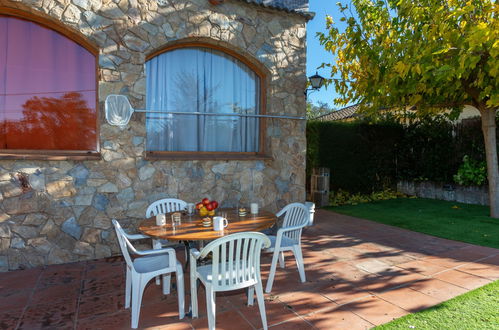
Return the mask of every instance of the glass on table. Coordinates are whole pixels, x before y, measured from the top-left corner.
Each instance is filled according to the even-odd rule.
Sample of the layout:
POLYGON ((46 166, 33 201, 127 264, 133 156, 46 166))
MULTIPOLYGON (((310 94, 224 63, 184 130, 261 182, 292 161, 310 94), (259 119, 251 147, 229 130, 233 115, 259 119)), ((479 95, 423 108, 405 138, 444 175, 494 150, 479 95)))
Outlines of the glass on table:
POLYGON ((181 213, 179 212, 174 212, 171 216, 173 226, 177 226, 181 224, 181 213))
POLYGON ((195 210, 195 204, 193 203, 188 203, 186 207, 186 209, 187 215, 192 216, 194 214, 195 210))

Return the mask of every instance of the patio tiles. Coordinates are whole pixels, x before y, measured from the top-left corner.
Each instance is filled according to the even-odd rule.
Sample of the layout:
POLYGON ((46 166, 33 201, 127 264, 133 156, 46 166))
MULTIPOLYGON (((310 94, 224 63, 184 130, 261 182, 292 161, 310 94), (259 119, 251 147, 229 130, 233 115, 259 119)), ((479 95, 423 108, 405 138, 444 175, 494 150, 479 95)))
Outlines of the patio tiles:
POLYGON ((365 320, 375 325, 378 325, 386 323, 396 318, 399 318, 409 313, 401 308, 397 306, 379 298, 375 296, 370 296, 355 301, 349 304, 342 306, 347 310, 351 311, 365 320))
POLYGON ((363 254, 360 252, 348 247, 331 247, 333 248, 324 249, 326 250, 322 251, 322 255, 328 256, 329 260, 331 260, 331 262, 338 261, 346 261, 361 258, 363 254))
MULTIPOLYGON (((183 320, 179 320, 178 307, 176 296, 172 295, 167 295, 166 301, 145 306, 142 306, 140 313, 140 317, 139 321, 141 327, 147 328, 178 323, 183 320)), ((205 313, 201 314, 200 312, 200 317, 204 317, 205 313)))
MULTIPOLYGON (((499 250, 451 241, 325 211, 317 210, 315 226, 304 231, 302 240, 307 282, 301 284, 294 258, 290 253, 286 254, 286 269, 277 267, 272 293, 265 296, 269 329, 365 329, 411 312, 426 308, 499 278, 499 250)), ((49 328, 74 329, 130 329, 130 311, 124 309, 125 269, 122 258, 114 257, 106 259, 58 265, 0 274, 0 328, 13 329, 49 328)), ((199 319, 187 317, 179 321, 176 289, 166 296, 162 294, 162 288, 151 281, 144 292, 139 325, 142 329, 207 329, 204 287, 198 289, 199 319)), ((256 298, 254 306, 246 306, 247 298, 244 289, 235 292, 217 293, 217 324, 220 329, 257 329, 262 326, 256 298)), ((265 287, 270 267, 271 254, 262 254, 262 279, 265 287)), ((186 312, 190 303, 188 271, 185 275, 186 312)), ((183 250, 178 250, 178 257, 183 259, 183 250)))
POLYGON ((329 272, 336 278, 355 283, 363 280, 367 278, 371 274, 363 270, 359 269, 353 265, 348 262, 341 261, 332 264, 324 268, 324 272, 329 272))
POLYGON ((24 308, 20 308, 12 310, 7 311, 1 308, 0 307, 1 312, 0 313, 0 329, 15 329, 22 315, 24 308))
POLYGON ((338 282, 323 287, 319 287, 318 290, 323 296, 329 299, 338 305, 343 305, 351 302, 371 295, 368 291, 353 285, 347 282, 338 282))
POLYGON ((469 263, 462 266, 457 267, 456 270, 474 275, 483 277, 491 280, 495 280, 499 279, 499 267, 491 263, 497 258, 495 257, 483 259, 478 262, 469 263))
POLYGON ((40 268, 35 268, 31 269, 23 270, 18 270, 4 273, 0 273, 3 281, 0 281, 0 290, 11 289, 23 289, 32 288, 36 285, 41 274, 43 270, 40 268))
POLYGON ((441 301, 440 300, 424 294, 407 287, 402 287, 396 289, 385 292, 377 295, 382 299, 393 304, 398 306, 410 312, 416 312, 420 310, 428 308, 437 304, 441 301))
POLYGON ((491 280, 456 270, 449 270, 438 274, 433 277, 435 278, 456 285, 469 290, 472 290, 485 285, 491 282, 491 280))
POLYGON ((427 276, 430 276, 443 271, 447 270, 448 268, 436 265, 436 264, 420 260, 416 260, 414 261, 413 261, 397 265, 397 267, 405 269, 413 272, 417 272, 427 276))
POLYGON ((357 262, 359 261, 353 261, 352 263, 358 268, 364 271, 371 273, 380 273, 389 269, 390 269, 391 265, 385 263, 377 259, 373 258, 368 258, 370 259, 363 259, 366 261, 357 262))
POLYGON ((79 291, 79 285, 74 284, 70 285, 59 284, 59 285, 43 286, 35 289, 32 295, 30 300, 30 304, 40 304, 48 302, 58 302, 75 301, 78 299, 79 291))
POLYGON ((383 262, 389 265, 393 266, 413 261, 416 259, 414 257, 408 254, 405 254, 404 251, 400 250, 392 250, 390 251, 378 253, 374 253, 370 255, 371 258, 375 258, 379 261, 383 262))
MULTIPOLYGON (((289 308, 278 300, 269 300, 265 299, 265 305, 267 321, 269 327, 275 325, 292 320, 298 316, 289 308)), ((262 328, 261 319, 259 311, 258 305, 255 298, 255 302, 253 306, 241 306, 239 309, 240 313, 244 316, 246 320, 256 328, 262 328)))
POLYGON ((302 318, 300 317, 296 317, 286 322, 282 323, 269 327, 269 329, 276 330, 307 330, 314 329, 314 327, 308 322, 302 318))
POLYGON ((361 288, 372 293, 379 293, 396 288, 403 286, 405 286, 422 281, 428 280, 429 278, 417 273, 412 273, 401 271, 396 270, 392 270, 384 275, 378 275, 372 276, 361 282, 356 285, 361 288))
POLYGON ((33 305, 29 305, 25 311, 17 329, 29 329, 48 328, 48 327, 60 329, 73 329, 76 318, 76 301, 71 301, 67 300, 63 302, 65 303, 55 302, 33 305))
POLYGON ((117 295, 115 294, 110 294, 98 296, 91 296, 81 297, 79 303, 79 318, 85 318, 95 316, 97 315, 110 314, 120 311, 124 308, 124 292, 117 295))
POLYGON ((0 311, 12 310, 17 309, 21 309, 26 306, 32 294, 33 289, 25 289, 7 288, 5 289, 1 289, 0 294, 0 311))
POLYGON ((76 327, 77 330, 97 330, 120 329, 130 329, 131 319, 131 314, 129 310, 123 310, 118 313, 110 314, 82 319, 78 319, 76 327))
POLYGON ((82 296, 94 296, 111 293, 115 293, 124 292, 125 286, 125 280, 124 271, 122 270, 121 272, 112 276, 101 278, 94 278, 83 280, 82 296))
MULTIPOLYGON (((238 310, 233 310, 222 312, 217 311, 216 316, 216 328, 221 329, 233 329, 237 328, 237 330, 253 330, 252 326, 241 314, 238 310)), ((206 316, 201 318, 195 319, 192 322, 192 327, 196 329, 208 329, 208 320, 206 316)))
POLYGON ((304 291, 294 291, 296 292, 291 292, 284 295, 279 295, 278 300, 284 304, 294 312, 300 315, 304 315, 324 309, 332 307, 338 305, 327 298, 321 293, 304 291))
POLYGON ((357 330, 363 330, 372 328, 375 325, 367 321, 350 311, 349 311, 342 307, 338 307, 336 308, 312 314, 304 317, 305 320, 312 324, 315 328, 319 329, 328 330, 342 329, 357 330))
POLYGON ((455 297, 468 291, 468 290, 458 286, 433 278, 425 281, 421 281, 411 284, 409 287, 424 294, 432 297, 440 301, 445 301, 455 297))

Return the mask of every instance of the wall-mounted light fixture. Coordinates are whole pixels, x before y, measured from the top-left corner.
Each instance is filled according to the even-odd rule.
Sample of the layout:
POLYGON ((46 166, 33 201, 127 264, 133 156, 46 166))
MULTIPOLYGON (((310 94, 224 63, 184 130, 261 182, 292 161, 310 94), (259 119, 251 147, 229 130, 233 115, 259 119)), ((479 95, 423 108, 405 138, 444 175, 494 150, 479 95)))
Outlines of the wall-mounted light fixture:
POLYGON ((305 96, 306 99, 308 96, 308 92, 311 91, 318 91, 322 86, 324 82, 325 78, 321 76, 316 72, 316 74, 312 76, 308 77, 308 78, 311 88, 307 88, 304 92, 305 96))

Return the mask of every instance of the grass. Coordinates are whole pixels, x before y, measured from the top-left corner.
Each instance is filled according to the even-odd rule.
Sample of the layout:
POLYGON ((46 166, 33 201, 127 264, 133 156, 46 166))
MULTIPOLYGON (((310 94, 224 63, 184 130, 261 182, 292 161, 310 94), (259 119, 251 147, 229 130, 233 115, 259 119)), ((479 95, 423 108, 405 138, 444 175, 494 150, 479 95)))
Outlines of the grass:
POLYGON ((386 324, 376 327, 375 330, 408 329, 471 329, 475 330, 482 329, 499 329, 499 280, 487 285, 459 296, 420 312, 410 314, 386 324))
POLYGON ((460 203, 418 198, 401 198, 361 204, 332 207, 328 207, 329 210, 340 213, 370 220, 398 227, 439 237, 488 247, 499 248, 499 220, 489 217, 489 208, 485 206, 464 204, 460 203))

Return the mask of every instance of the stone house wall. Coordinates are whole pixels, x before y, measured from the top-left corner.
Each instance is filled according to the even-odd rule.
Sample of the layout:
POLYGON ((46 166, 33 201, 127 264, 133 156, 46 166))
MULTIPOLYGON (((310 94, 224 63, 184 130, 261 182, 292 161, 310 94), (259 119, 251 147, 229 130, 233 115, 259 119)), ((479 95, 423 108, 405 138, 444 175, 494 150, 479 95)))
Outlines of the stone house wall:
POLYGON ((306 18, 295 13, 270 9, 237 0, 228 0, 216 7, 205 0, 0 0, 0 7, 12 7, 49 17, 78 32, 99 47, 99 86, 100 146, 101 160, 74 161, 22 160, 0 160, 0 267, 2 271, 105 257, 118 254, 119 250, 111 223, 112 217, 124 222, 124 227, 134 227, 144 216, 146 207, 155 200, 173 196, 193 203, 207 196, 229 205, 244 204, 255 198, 264 208, 274 211, 288 203, 305 200, 305 121, 273 119, 267 121, 266 142, 271 159, 220 161, 211 160, 173 161, 152 161, 145 159, 145 116, 136 113, 127 127, 122 129, 105 123, 103 102, 108 94, 125 94, 136 108, 145 108, 145 56, 177 40, 197 38, 224 45, 260 64, 268 70, 267 114, 305 116, 305 56, 306 18))

